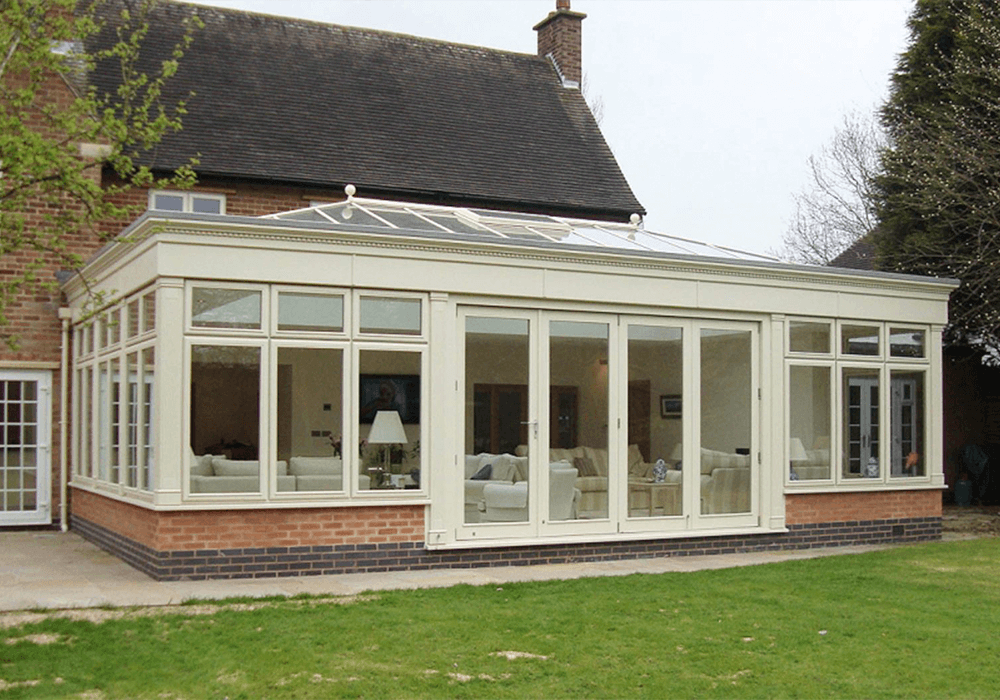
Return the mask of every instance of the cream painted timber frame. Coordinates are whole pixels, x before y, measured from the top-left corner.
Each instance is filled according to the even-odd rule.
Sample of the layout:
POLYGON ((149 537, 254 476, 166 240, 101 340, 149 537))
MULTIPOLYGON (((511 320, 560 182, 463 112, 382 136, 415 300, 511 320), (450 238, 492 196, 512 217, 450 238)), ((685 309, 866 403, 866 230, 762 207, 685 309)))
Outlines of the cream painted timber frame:
POLYGON ((280 338, 284 337, 300 339, 304 338, 320 340, 338 339, 346 339, 350 338, 353 325, 353 305, 352 290, 345 288, 309 286, 283 285, 271 285, 270 298, 270 308, 274 310, 270 315, 271 319, 270 334, 272 338, 280 338), (283 330, 279 329, 281 294, 296 294, 327 297, 340 297, 342 304, 342 327, 340 331, 300 330, 283 330))
MULTIPOLYGON (((785 492, 813 492, 878 490, 889 488, 935 485, 943 482, 943 474, 932 472, 930 457, 939 454, 941 449, 940 417, 930 411, 932 396, 940 396, 940 373, 934 383, 931 378, 932 355, 938 354, 936 361, 940 363, 940 328, 921 324, 910 324, 846 318, 841 319, 790 317, 789 321, 831 322, 834 330, 833 353, 791 352, 790 323, 786 323, 785 344, 784 398, 786 419, 785 434, 790 435, 791 408, 790 403, 790 367, 795 366, 828 367, 832 370, 831 411, 834 424, 830 444, 831 474, 829 479, 791 480, 787 467, 784 473, 785 492), (849 478, 844 475, 844 434, 846 430, 842 370, 846 368, 877 370, 879 379, 879 456, 880 472, 878 478, 849 478), (902 371, 911 372, 922 371, 925 377, 923 398, 925 473, 918 476, 892 476, 890 463, 892 431, 891 410, 891 374, 902 371), (845 352, 843 346, 843 326, 869 326, 877 329, 879 352, 875 355, 864 355, 845 352), (925 353, 923 357, 898 357, 892 355, 889 343, 890 330, 923 332, 925 353)), ((784 464, 789 464, 790 457, 787 437, 783 446, 784 464)))
MULTIPOLYGON (((131 493, 101 492, 155 510, 219 510, 346 506, 389 502, 426 505, 427 548, 494 546, 497 540, 459 538, 455 524, 462 520, 453 479, 462 453, 457 385, 460 378, 458 308, 465 305, 500 313, 606 315, 709 326, 722 322, 749 323, 757 327, 759 426, 755 432, 760 454, 757 521, 746 525, 709 521, 704 529, 585 533, 558 533, 499 539, 505 544, 576 541, 604 542, 725 533, 781 532, 784 528, 784 493, 806 491, 861 491, 857 483, 829 484, 824 487, 786 484, 786 362, 794 360, 784 351, 788 318, 826 319, 833 323, 833 342, 840 343, 837 321, 890 324, 899 328, 928 327, 927 424, 928 480, 897 479, 871 486, 875 490, 943 488, 940 445, 940 331, 947 318, 947 298, 954 282, 744 260, 729 260, 566 245, 469 238, 415 231, 376 231, 364 227, 242 217, 178 215, 147 211, 125 233, 125 237, 102 250, 82 271, 95 290, 133 295, 152 284, 157 284, 156 332, 149 336, 156 348, 156 439, 158 468, 148 502, 131 493), (350 290, 351 305, 344 304, 352 333, 358 321, 353 306, 357 294, 422 297, 422 338, 353 338, 351 343, 395 344, 422 352, 421 446, 423 498, 312 500, 245 499, 185 500, 184 416, 191 342, 256 340, 270 348, 279 338, 188 328, 187 286, 212 283, 222 287, 264 286, 308 290, 350 290)), ((63 285, 71 308, 84 309, 87 297, 85 285, 75 278, 63 285)), ((921 364, 910 359, 850 357, 864 365, 912 368, 921 364)), ((686 462, 695 462, 693 428, 685 431, 686 462)), ((78 354, 79 367, 93 367, 94 352, 78 354)), ((74 487, 98 490, 92 480, 74 477, 74 487)), ((93 336, 76 323, 82 346, 93 336)), ((689 378, 686 394, 693 397, 696 383, 689 378)), ((355 407, 344 433, 350 435, 355 407)), ((270 425, 269 413, 261 413, 261 421, 270 425)), ((346 390, 354 403, 355 386, 346 390)), ((696 421, 690 402, 686 412, 696 421)), ((824 361, 844 361, 830 355, 824 361)))
POLYGON ((268 289, 268 285, 263 284, 231 283, 206 280, 188 280, 185 286, 185 332, 190 335, 225 337, 253 337, 266 338, 271 325, 271 296, 268 289), (200 326, 194 326, 193 298, 195 289, 210 289, 255 292, 259 294, 260 300, 260 321, 257 328, 224 328, 200 326))

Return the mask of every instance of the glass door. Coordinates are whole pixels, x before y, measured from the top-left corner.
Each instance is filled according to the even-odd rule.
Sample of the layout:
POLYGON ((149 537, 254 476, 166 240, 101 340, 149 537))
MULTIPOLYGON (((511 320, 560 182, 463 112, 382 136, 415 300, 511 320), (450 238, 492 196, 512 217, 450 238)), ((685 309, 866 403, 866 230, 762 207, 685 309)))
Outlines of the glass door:
POLYGON ((0 525, 18 525, 47 524, 51 521, 50 500, 50 413, 51 376, 48 372, 4 371, 0 373, 0 525))
POLYGON ((459 384, 463 417, 459 461, 462 469, 461 490, 455 495, 463 500, 462 519, 458 532, 460 538, 522 537, 537 534, 539 492, 534 477, 538 469, 534 464, 539 443, 539 422, 536 354, 537 355, 538 312, 469 308, 459 312, 461 378, 459 384))
POLYGON ((722 322, 700 322, 693 328, 695 360, 692 368, 697 375, 695 382, 697 389, 694 429, 698 451, 687 460, 697 466, 698 482, 693 481, 693 474, 686 474, 690 495, 696 501, 688 503, 698 528, 712 528, 755 525, 758 521, 759 497, 759 447, 758 443, 759 385, 757 325, 722 322))

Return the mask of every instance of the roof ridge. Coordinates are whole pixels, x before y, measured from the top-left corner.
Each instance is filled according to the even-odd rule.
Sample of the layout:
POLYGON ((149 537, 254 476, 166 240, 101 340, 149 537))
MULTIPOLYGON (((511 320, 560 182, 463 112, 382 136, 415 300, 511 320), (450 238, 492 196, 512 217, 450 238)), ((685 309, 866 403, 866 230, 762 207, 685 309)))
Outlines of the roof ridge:
POLYGON ((535 54, 479 45, 420 36, 401 32, 326 22, 316 20, 242 9, 181 0, 164 0, 160 4, 204 9, 232 15, 240 15, 278 21, 291 25, 297 24, 319 28, 334 28, 355 33, 402 39, 445 47, 508 55, 512 57, 536 60, 547 60, 546 57, 540 57, 535 54))

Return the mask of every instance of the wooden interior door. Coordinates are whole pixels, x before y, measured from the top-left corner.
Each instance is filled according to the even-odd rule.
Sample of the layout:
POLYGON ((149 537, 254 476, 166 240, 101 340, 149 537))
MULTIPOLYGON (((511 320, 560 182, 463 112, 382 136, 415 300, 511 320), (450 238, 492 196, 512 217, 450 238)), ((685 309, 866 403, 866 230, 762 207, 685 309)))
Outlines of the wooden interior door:
POLYGON ((634 380, 628 382, 628 445, 637 444, 645 462, 650 461, 651 425, 651 385, 650 380, 634 380))

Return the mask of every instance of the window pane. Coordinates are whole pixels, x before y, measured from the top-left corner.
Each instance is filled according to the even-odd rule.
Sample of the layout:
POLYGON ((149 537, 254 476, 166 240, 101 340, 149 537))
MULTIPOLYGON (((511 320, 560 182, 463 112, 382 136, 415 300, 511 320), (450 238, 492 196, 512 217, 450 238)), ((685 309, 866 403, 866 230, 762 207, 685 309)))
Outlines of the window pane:
POLYGON ((922 358, 926 356, 925 351, 925 331, 918 329, 912 329, 890 328, 889 343, 890 341, 890 355, 893 357, 916 358, 922 358))
POLYGON ((155 376, 155 348, 149 347, 141 352, 141 367, 142 371, 141 384, 142 389, 141 418, 142 461, 140 487, 147 490, 151 488, 155 463, 154 438, 154 412, 153 391, 155 376))
POLYGON ((192 348, 190 423, 191 427, 191 493, 230 492, 259 492, 259 458, 260 348, 251 347, 196 346, 192 348))
POLYGON ((127 323, 126 328, 127 338, 131 339, 139 334, 139 299, 134 299, 127 304, 127 323))
POLYGON ((83 370, 81 386, 83 405, 83 416, 81 441, 82 445, 82 472, 93 479, 95 475, 93 456, 94 414, 94 367, 88 367, 83 370))
POLYGON ((120 428, 122 417, 122 380, 119 360, 116 358, 111 361, 110 366, 110 419, 108 440, 110 448, 109 455, 109 480, 113 483, 120 483, 121 472, 119 468, 121 464, 120 435, 120 428))
POLYGON ((360 353, 359 382, 360 408, 358 433, 361 439, 359 489, 386 489, 417 488, 420 483, 420 453, 421 359, 419 353, 410 352, 366 351, 360 353))
POLYGON ((153 209, 164 211, 174 211, 179 212, 183 211, 183 195, 157 193, 153 195, 153 209))
POLYGON ((360 300, 360 330, 364 333, 386 333, 419 335, 421 331, 421 299, 409 299, 374 297, 366 297, 362 296, 360 300))
POLYGON ((278 348, 277 393, 277 491, 344 491, 342 445, 343 425, 343 351, 338 349, 293 348, 278 348))
POLYGON ((109 316, 109 324, 108 328, 110 336, 109 339, 109 344, 116 345, 121 341, 121 310, 116 308, 109 316))
POLYGON ((464 501, 465 523, 516 521, 526 521, 528 517, 528 441, 529 323, 526 319, 479 317, 467 317, 465 339, 465 472, 464 501), (487 511, 487 486, 490 494, 487 511))
POLYGON ((789 325, 789 348, 791 352, 816 353, 830 353, 830 323, 791 321, 789 325))
POLYGON ((879 327, 863 325, 843 325, 841 329, 842 334, 841 343, 841 350, 843 354, 870 356, 876 356, 880 355, 879 340, 879 327))
POLYGON ((124 463, 126 468, 125 483, 128 487, 136 488, 139 484, 138 466, 139 462, 139 418, 141 394, 137 353, 129 353, 126 357, 126 366, 124 386, 124 415, 126 423, 126 437, 124 455, 124 463))
POLYGON ((282 292, 279 295, 279 307, 278 330, 287 331, 338 332, 343 330, 343 296, 282 292))
POLYGON ((261 291, 251 290, 195 287, 192 291, 192 326, 206 328, 245 329, 259 329, 261 324, 261 291))
POLYGON ((791 366, 790 371, 790 460, 789 479, 796 480, 830 479, 831 475, 830 449, 831 443, 831 369, 826 367, 791 366))
POLYGON ((925 426, 924 421, 924 372, 900 372, 892 371, 890 385, 891 441, 891 477, 926 476, 926 459, 924 441, 925 426))
POLYGON ((107 346, 108 334, 108 319, 106 315, 100 318, 99 322, 95 325, 95 329, 97 329, 97 333, 98 349, 102 349, 107 346))
POLYGON ((221 207, 222 203, 220 199, 202 197, 195 195, 191 195, 191 200, 192 212, 196 213, 215 214, 221 214, 221 207))
POLYGON ((142 297, 143 309, 143 316, 142 331, 145 332, 155 330, 156 304, 156 295, 155 290, 147 293, 142 297))
POLYGON ((701 506, 703 514, 736 513, 749 512, 751 507, 752 389, 752 358, 751 333, 746 331, 702 329, 700 342, 701 354, 701 455, 701 506))
POLYGON ((549 520, 608 517, 608 443, 609 407, 608 392, 609 334, 608 325, 601 323, 554 321, 549 324, 550 346, 549 427, 549 520), (581 483, 579 503, 573 504, 575 484, 581 475, 589 478, 581 483), (567 470, 577 472, 572 478, 566 476, 567 470))
POLYGON ((879 478, 880 412, 879 370, 873 369, 844 368, 842 372, 843 380, 843 477, 848 478, 879 478))
POLYGON ((683 359, 682 328, 630 325, 628 332, 628 471, 628 505, 630 517, 641 517, 681 515, 683 499, 682 465, 683 359))
POLYGON ((101 363, 99 367, 98 380, 98 416, 97 443, 98 453, 97 478, 106 482, 109 478, 110 450, 111 384, 108 363, 101 363))

